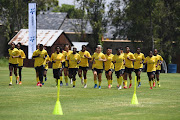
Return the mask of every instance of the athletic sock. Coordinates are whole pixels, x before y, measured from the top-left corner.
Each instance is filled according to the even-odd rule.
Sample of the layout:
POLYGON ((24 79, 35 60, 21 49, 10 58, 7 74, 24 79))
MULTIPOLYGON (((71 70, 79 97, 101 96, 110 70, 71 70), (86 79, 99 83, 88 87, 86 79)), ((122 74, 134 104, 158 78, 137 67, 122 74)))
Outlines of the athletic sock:
POLYGON ((158 86, 159 85, 159 81, 157 81, 158 86))
POLYGON ((79 78, 82 79, 82 76, 79 78))
POLYGON ((127 80, 124 80, 124 83, 126 87, 127 85, 127 80))
POLYGON ((101 81, 99 81, 99 86, 101 86, 101 81))
POLYGON ((108 80, 108 87, 111 83, 111 80, 108 80))
POLYGON ((141 79, 139 79, 138 82, 141 82, 141 79))
POLYGON ((36 77, 36 81, 39 82, 39 77, 36 77))
POLYGON ((87 79, 84 79, 84 84, 87 84, 87 79))
POLYGON ((20 79, 19 78, 19 76, 16 76, 16 80, 20 79))
POLYGON ((62 75, 61 77, 60 75, 60 81, 64 80, 63 79, 62 75))
POLYGON ((121 86, 123 79, 122 75, 119 79, 119 85, 121 86))
POLYGON ((149 81, 149 84, 151 88, 152 86, 151 81, 149 81))
POLYGON ((132 80, 130 80, 130 84, 132 84, 132 80))
POLYGON ((75 86, 76 82, 77 81, 73 81, 73 86, 75 86))
POLYGON ((153 83, 155 83, 155 79, 153 79, 153 83))
POLYGON ((114 80, 110 80, 110 84, 112 85, 113 81, 114 80))
POLYGON ((117 78, 117 83, 119 86, 119 78, 117 78))
POLYGON ((97 80, 94 80, 94 84, 97 84, 97 80))
POLYGON ((10 81, 12 84, 12 76, 10 76, 10 81))
POLYGON ((68 77, 66 75, 64 78, 66 83, 68 83, 68 77))

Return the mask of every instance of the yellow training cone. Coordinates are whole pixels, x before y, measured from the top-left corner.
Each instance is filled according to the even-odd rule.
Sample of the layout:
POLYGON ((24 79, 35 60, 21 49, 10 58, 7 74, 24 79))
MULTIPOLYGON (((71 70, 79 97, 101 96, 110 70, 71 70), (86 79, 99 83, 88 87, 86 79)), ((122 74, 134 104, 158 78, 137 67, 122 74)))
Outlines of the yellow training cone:
POLYGON ((138 104, 138 100, 136 94, 133 94, 133 97, 131 101, 131 104, 138 104))
POLYGON ((58 78, 58 83, 57 87, 58 85, 57 94, 57 99, 54 109, 53 114, 56 115, 63 115, 63 113, 61 105, 59 100, 60 88, 60 80, 58 78))
POLYGON ((56 101, 56 102, 53 113, 55 115, 63 115, 62 108, 60 102, 61 101, 56 101))
POLYGON ((134 92, 131 102, 131 104, 138 104, 138 100, 136 94, 136 87, 137 77, 135 75, 135 81, 134 88, 134 92))

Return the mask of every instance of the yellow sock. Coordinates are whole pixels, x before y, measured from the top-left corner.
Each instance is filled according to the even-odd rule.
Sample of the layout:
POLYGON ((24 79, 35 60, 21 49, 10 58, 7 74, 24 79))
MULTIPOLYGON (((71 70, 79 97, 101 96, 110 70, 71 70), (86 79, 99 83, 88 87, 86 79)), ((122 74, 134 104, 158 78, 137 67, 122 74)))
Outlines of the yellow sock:
POLYGON ((110 84, 114 83, 113 82, 113 80, 110 80, 110 84))
POLYGON ((84 79, 84 83, 87 84, 87 79, 84 79))
POLYGON ((153 83, 155 83, 155 79, 153 79, 153 83))
POLYGON ((119 86, 119 78, 117 78, 117 83, 119 86))
POLYGON ((82 79, 82 76, 79 78, 82 79))
POLYGON ((64 80, 63 79, 62 75, 61 77, 60 75, 60 81, 64 80))
POLYGON ((122 75, 119 79, 119 85, 121 86, 123 80, 122 75))
POLYGON ((12 76, 10 76, 10 81, 12 84, 12 76))
POLYGON ((36 77, 36 81, 39 82, 39 77, 36 77))
POLYGON ((76 82, 77 81, 73 81, 73 86, 75 86, 76 82))
POLYGON ((141 79, 139 79, 138 82, 141 82, 141 79))
POLYGON ((19 76, 16 76, 16 80, 20 79, 19 78, 19 76))
POLYGON ((111 83, 111 80, 108 80, 108 87, 111 83))
POLYGON ((132 80, 130 80, 130 84, 132 84, 132 80))
POLYGON ((158 86, 159 85, 159 81, 157 81, 158 86))
POLYGON ((63 77, 65 78, 65 82, 68 83, 68 77, 67 76, 63 77))
POLYGON ((99 81, 99 86, 101 86, 101 81, 99 81))
POLYGON ((94 80, 94 84, 97 84, 97 80, 94 80))
POLYGON ((127 80, 124 80, 124 83, 126 87, 127 85, 127 80))
POLYGON ((152 86, 151 81, 149 81, 149 84, 151 88, 152 86))

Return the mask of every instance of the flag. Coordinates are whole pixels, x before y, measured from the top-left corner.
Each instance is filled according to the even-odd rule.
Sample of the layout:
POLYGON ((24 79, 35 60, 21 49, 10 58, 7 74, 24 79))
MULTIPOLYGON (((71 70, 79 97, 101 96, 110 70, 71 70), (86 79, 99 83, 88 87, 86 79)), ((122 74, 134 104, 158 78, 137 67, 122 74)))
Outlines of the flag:
POLYGON ((29 29, 29 35, 28 50, 28 59, 32 59, 33 52, 36 50, 36 3, 29 3, 28 13, 29 15, 29 21, 28 25, 29 29))

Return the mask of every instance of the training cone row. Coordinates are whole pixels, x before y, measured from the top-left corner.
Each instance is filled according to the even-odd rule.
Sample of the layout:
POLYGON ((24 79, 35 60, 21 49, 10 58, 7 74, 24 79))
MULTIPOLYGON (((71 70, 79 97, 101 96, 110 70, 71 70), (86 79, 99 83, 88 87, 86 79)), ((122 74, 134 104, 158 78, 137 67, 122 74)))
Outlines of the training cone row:
POLYGON ((53 112, 54 115, 63 115, 63 113, 61 105, 59 98, 60 90, 60 80, 58 80, 58 84, 57 95, 57 99, 53 112))
POLYGON ((138 104, 138 101, 136 93, 136 87, 137 77, 135 77, 134 92, 133 97, 132 96, 131 104, 138 104))

